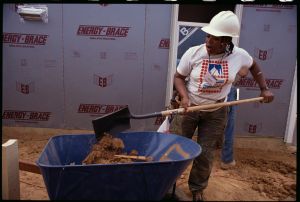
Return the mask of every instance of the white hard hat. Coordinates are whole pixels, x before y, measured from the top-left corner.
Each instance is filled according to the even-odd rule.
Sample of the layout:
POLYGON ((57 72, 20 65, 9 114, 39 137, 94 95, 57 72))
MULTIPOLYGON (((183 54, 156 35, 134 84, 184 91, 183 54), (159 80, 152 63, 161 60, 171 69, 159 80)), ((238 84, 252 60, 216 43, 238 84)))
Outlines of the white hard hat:
POLYGON ((205 32, 214 36, 220 37, 221 36, 239 37, 240 24, 239 23, 238 17, 231 11, 222 11, 213 17, 208 25, 202 28, 201 29, 205 32))

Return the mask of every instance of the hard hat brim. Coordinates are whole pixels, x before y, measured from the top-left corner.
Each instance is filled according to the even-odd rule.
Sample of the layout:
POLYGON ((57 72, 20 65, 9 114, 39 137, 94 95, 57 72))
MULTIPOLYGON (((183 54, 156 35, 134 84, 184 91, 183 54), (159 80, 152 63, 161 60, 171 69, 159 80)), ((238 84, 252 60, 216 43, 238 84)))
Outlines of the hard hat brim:
POLYGON ((219 31, 214 29, 209 26, 204 26, 206 27, 202 27, 201 30, 211 35, 218 37, 225 36, 234 37, 238 37, 240 36, 236 34, 234 35, 235 34, 230 34, 222 32, 219 31))

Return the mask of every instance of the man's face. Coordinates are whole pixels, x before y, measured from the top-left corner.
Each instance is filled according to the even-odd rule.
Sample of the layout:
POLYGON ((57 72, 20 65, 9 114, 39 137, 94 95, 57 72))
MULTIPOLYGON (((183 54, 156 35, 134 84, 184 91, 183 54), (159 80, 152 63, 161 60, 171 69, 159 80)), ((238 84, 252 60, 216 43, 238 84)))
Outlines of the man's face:
POLYGON ((218 37, 208 34, 207 33, 206 40, 206 48, 209 55, 215 55, 220 54, 225 52, 225 47, 224 43, 225 44, 222 39, 222 37, 218 37))

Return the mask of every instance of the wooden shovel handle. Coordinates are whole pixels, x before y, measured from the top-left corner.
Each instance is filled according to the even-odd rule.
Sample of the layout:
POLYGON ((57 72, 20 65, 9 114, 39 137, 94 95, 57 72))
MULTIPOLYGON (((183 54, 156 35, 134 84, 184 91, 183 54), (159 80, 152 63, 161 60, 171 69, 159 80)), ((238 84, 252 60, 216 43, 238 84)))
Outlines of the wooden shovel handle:
POLYGON ((171 110, 166 110, 161 112, 162 116, 165 116, 179 113, 180 114, 184 113, 185 112, 190 112, 202 110, 206 109, 210 109, 219 107, 230 106, 245 103, 252 102, 261 101, 265 98, 261 97, 255 97, 257 98, 252 98, 240 100, 233 101, 227 102, 218 103, 203 105, 188 107, 187 111, 184 110, 184 108, 180 108, 171 110))
POLYGON ((115 157, 126 158, 137 160, 140 160, 147 161, 151 160, 151 157, 142 156, 138 156, 126 155, 114 155, 115 157))

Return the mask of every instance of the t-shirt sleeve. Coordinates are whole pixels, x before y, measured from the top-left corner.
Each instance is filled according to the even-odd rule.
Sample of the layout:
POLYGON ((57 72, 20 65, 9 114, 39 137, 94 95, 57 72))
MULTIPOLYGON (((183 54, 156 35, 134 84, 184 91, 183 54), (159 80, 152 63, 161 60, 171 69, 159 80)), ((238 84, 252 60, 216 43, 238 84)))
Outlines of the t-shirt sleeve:
POLYGON ((241 48, 240 49, 241 57, 242 67, 244 67, 245 69, 245 67, 249 69, 251 67, 253 63, 253 59, 251 55, 245 50, 241 48))
POLYGON ((189 48, 183 55, 181 58, 179 63, 177 67, 177 72, 182 75, 184 76, 188 76, 191 71, 192 68, 190 64, 192 53, 192 48, 189 48))

